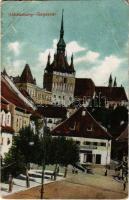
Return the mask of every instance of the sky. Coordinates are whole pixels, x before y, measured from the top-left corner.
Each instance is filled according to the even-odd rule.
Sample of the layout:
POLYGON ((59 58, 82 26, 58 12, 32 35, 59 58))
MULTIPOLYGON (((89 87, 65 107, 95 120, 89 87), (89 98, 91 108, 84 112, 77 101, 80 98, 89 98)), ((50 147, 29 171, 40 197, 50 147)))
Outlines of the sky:
POLYGON ((60 26, 61 22, 62 9, 64 9, 64 39, 66 43, 66 49, 69 63, 72 52, 74 56, 74 64, 76 72, 76 77, 88 78, 92 78, 95 84, 99 86, 102 85, 107 86, 110 73, 112 74, 113 80, 116 76, 118 86, 123 85, 127 92, 128 86, 128 47, 129 25, 128 21, 129 13, 129 4, 124 0, 86 0, 84 1, 31 1, 24 2, 6 1, 2 3, 2 69, 5 68, 8 74, 14 76, 21 75, 22 72, 26 63, 29 64, 33 75, 36 79, 38 85, 42 87, 44 69, 46 65, 48 53, 50 52, 51 56, 51 63, 53 60, 53 56, 56 51, 56 46, 59 39, 60 26), (11 15, 19 13, 17 14, 29 15, 27 16, 13 16, 11 15), (46 13, 53 14, 55 16, 41 16, 46 13), (40 17, 37 13, 41 13, 40 17))

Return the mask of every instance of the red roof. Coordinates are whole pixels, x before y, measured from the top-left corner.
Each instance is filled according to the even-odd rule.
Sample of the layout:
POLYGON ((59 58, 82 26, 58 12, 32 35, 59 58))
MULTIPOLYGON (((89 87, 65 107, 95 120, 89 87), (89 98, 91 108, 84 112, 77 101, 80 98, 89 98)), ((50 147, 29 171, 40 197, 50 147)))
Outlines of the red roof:
POLYGON ((14 83, 19 83, 20 81, 20 76, 19 75, 15 77, 10 76, 11 80, 12 78, 14 83))
POLYGON ((41 119, 43 117, 37 110, 32 112, 31 119, 37 118, 41 119))
POLYGON ((8 104, 1 102, 1 110, 8 111, 8 104))
POLYGON ((79 98, 83 98, 84 96, 89 97, 87 96, 92 97, 93 97, 94 92, 95 90, 95 86, 93 81, 91 80, 93 79, 83 78, 76 78, 75 85, 75 87, 74 96, 79 98))
POLYGON ((120 142, 122 142, 127 141, 128 143, 128 125, 126 128, 120 135, 116 140, 120 142))
POLYGON ((46 106, 47 105, 43 106, 40 106, 39 104, 38 108, 38 112, 44 116, 44 117, 51 118, 66 118, 67 110, 65 107, 57 106, 50 105, 46 106))
POLYGON ((35 84, 35 78, 34 80, 30 69, 30 68, 28 64, 26 64, 24 69, 22 73, 20 78, 20 82, 26 83, 30 83, 35 84))
POLYGON ((25 110, 29 112, 32 112, 33 111, 32 108, 27 105, 17 94, 9 85, 5 79, 2 79, 1 82, 1 94, 3 97, 4 98, 8 101, 13 104, 17 107, 23 110, 25 110))
POLYGON ((101 96, 104 96, 108 99, 106 100, 113 101, 123 101, 121 100, 126 101, 128 101, 127 96, 125 92, 125 91, 124 87, 111 87, 97 86, 96 88, 95 86, 95 91, 98 96, 101 91, 101 96))
POLYGON ((14 133, 14 129, 12 127, 6 126, 1 126, 1 132, 14 133))
POLYGON ((29 100, 31 100, 34 104, 34 101, 29 94, 25 89, 20 88, 19 91, 20 89, 20 91, 23 95, 24 96, 29 100))
POLYGON ((52 131, 52 135, 61 136, 68 136, 77 137, 94 138, 102 138, 107 139, 113 137, 97 122, 85 108, 81 107, 72 115, 66 120, 59 125, 53 130, 52 131), (82 115, 85 114, 84 116, 82 115))

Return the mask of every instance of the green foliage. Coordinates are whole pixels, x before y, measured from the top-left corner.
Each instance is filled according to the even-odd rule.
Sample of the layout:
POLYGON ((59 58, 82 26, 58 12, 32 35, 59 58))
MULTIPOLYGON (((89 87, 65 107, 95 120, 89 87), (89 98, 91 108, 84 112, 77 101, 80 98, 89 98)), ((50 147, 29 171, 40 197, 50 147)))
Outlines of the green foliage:
POLYGON ((53 138, 52 138, 49 151, 49 164, 59 164, 65 166, 67 166, 69 164, 73 164, 79 161, 79 149, 77 144, 71 139, 67 139, 64 137, 55 137, 53 138))
POLYGON ((128 111, 126 107, 122 106, 117 106, 119 107, 115 107, 117 108, 113 110, 110 116, 110 127, 111 127, 109 131, 115 136, 117 137, 126 127, 128 122, 128 111), (121 124, 122 120, 123 122, 125 123, 121 124))
POLYGON ((25 158, 23 154, 21 152, 19 148, 17 148, 16 139, 15 141, 14 139, 13 144, 11 148, 7 154, 6 155, 4 160, 4 164, 1 169, 1 175, 2 181, 7 180, 10 173, 14 176, 16 176, 21 173, 25 171, 25 158))
POLYGON ((126 128, 128 121, 128 111, 126 107, 124 106, 117 106, 115 109, 111 108, 106 108, 102 107, 91 109, 93 108, 88 108, 90 112, 91 112, 93 116, 97 121, 101 122, 103 126, 107 128, 107 129, 112 135, 116 137, 119 136, 120 133, 126 128), (121 120, 122 121, 124 122, 122 126, 121 124, 121 120))
POLYGON ((9 151, 6 155, 4 161, 4 165, 2 171, 2 178, 3 176, 5 180, 9 174, 10 173, 14 176, 19 175, 17 174, 24 173, 25 171, 25 167, 26 167, 28 163, 32 162, 35 163, 39 163, 40 161, 41 143, 41 142, 38 135, 33 133, 32 129, 29 127, 27 127, 20 130, 19 135, 13 137, 13 142, 12 146, 9 151), (29 142, 33 142, 33 146, 32 143, 29 142))
POLYGON ((45 164, 59 164, 65 166, 69 164, 73 164, 79 161, 79 149, 76 143, 72 140, 67 139, 64 137, 53 137, 50 135, 50 131, 48 129, 44 129, 44 136, 40 138, 38 134, 34 134, 31 128, 30 127, 26 127, 26 128, 20 130, 19 135, 13 137, 13 144, 11 148, 7 154, 4 160, 3 172, 2 170, 3 177, 7 178, 10 173, 14 176, 15 176, 21 173, 24 173, 25 171, 26 166, 31 162, 31 163, 42 164, 42 163, 45 158, 45 164), (33 141, 33 146, 32 144, 33 141))

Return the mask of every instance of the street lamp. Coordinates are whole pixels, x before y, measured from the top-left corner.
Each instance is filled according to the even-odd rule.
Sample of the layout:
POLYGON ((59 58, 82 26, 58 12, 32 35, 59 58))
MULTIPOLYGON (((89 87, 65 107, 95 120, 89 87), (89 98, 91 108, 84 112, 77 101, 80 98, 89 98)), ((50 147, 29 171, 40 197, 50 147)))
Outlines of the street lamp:
MULTIPOLYGON (((28 164, 26 167, 26 185, 28 189, 30 186, 29 177, 28 168, 28 164)), ((28 144, 30 145, 28 146, 33 146, 34 145, 34 141, 30 141, 28 144)))
POLYGON ((110 143, 109 144, 110 140, 108 139, 107 146, 107 150, 106 161, 106 165, 105 169, 106 167, 105 176, 107 176, 107 168, 108 156, 108 150, 110 143))

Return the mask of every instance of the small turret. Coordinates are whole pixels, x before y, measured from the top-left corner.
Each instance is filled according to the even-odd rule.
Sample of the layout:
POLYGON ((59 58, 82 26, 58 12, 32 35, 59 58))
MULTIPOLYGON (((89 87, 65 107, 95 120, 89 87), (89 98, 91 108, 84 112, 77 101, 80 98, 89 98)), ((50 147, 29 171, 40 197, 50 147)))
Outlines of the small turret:
POLYGON ((113 87, 117 87, 116 77, 115 76, 113 87))
POLYGON ((112 76, 110 73, 109 82, 108 86, 111 87, 112 87, 112 81, 113 83, 112 76))
POLYGON ((3 74, 4 75, 8 76, 8 75, 5 68, 4 67, 3 74))
POLYGON ((47 65, 50 65, 50 61, 51 55, 50 57, 50 53, 49 51, 48 58, 47 65))
POLYGON ((73 74, 75 72, 74 68, 73 59, 73 53, 71 57, 71 61, 70 68, 72 69, 70 69, 73 74))

